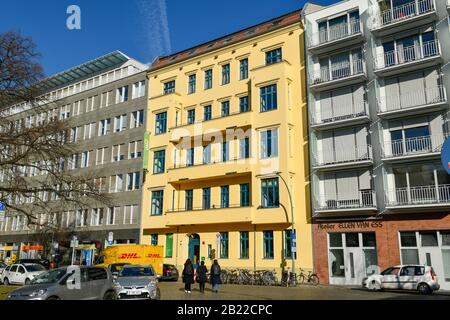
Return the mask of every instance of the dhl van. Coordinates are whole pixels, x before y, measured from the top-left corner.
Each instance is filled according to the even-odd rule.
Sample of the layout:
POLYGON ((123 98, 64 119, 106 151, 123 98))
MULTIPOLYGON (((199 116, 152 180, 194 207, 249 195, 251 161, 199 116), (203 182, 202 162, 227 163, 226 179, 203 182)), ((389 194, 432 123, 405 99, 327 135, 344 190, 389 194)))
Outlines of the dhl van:
POLYGON ((163 269, 163 246, 128 244, 113 245, 106 248, 102 251, 96 260, 96 265, 99 266, 108 267, 114 264, 139 264, 144 265, 151 264, 157 274, 162 275, 163 269))

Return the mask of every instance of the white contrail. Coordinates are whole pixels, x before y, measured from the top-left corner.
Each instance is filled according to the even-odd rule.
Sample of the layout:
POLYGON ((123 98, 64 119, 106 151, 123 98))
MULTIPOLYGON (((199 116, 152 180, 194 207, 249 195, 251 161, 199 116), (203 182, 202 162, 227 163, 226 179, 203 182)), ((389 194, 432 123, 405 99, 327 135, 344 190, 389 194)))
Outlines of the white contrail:
POLYGON ((157 56, 170 54, 171 50, 170 33, 168 22, 166 4, 166 0, 136 0, 141 17, 142 30, 144 41, 147 43, 143 46, 148 49, 147 56, 152 59, 157 56))

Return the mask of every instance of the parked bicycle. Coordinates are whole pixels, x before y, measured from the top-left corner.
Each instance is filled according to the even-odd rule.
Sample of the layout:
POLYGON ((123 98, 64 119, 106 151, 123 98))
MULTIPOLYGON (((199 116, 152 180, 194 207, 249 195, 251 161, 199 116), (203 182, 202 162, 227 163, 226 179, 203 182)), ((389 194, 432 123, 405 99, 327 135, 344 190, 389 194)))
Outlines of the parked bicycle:
POLYGON ((316 286, 319 284, 319 278, 315 272, 311 271, 306 272, 305 270, 301 269, 300 268, 300 272, 298 276, 297 277, 297 282, 300 284, 308 284, 316 286))

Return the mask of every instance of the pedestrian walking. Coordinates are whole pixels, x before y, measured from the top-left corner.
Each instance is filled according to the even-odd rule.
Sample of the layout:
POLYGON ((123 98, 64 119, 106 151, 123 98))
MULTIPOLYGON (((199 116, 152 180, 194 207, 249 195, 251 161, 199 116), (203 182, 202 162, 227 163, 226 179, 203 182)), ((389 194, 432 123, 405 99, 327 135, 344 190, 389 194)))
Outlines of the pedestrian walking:
POLYGON ((185 284, 185 293, 191 293, 191 286, 194 282, 194 269, 192 263, 190 259, 187 259, 184 265, 184 268, 182 274, 183 283, 185 284))
POLYGON ((204 293, 205 288, 205 284, 207 281, 207 273, 208 271, 206 266, 205 265, 204 261, 201 261, 201 264, 197 270, 197 276, 196 280, 198 284, 199 283, 200 292, 203 293, 204 293))
POLYGON ((211 267, 211 281, 213 292, 218 293, 219 287, 219 286, 222 282, 221 281, 221 270, 220 265, 219 265, 217 260, 215 259, 212 266, 211 267))

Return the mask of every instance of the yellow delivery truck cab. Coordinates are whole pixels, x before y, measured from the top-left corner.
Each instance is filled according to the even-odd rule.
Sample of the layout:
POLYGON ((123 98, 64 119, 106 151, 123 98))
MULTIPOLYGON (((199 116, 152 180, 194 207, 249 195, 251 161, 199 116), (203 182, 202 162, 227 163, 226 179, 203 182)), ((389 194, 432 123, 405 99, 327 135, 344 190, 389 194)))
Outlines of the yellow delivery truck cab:
POLYGON ((156 273, 162 275, 163 269, 163 246, 141 245, 133 244, 119 245, 110 246, 104 249, 96 261, 96 265, 101 266, 108 267, 113 264, 122 263, 133 264, 152 265, 156 273))

